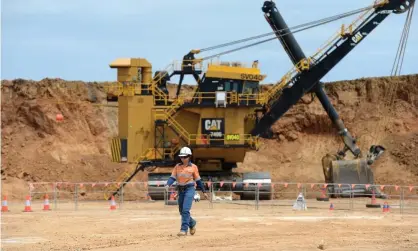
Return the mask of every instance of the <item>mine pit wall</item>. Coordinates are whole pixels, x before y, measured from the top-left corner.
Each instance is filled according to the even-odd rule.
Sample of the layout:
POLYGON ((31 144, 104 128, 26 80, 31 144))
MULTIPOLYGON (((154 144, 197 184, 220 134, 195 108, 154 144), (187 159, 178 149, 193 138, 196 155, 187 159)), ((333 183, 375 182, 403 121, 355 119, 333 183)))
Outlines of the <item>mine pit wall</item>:
MULTIPOLYGON (((390 184, 404 184, 417 182, 418 178, 414 170, 418 170, 418 162, 414 162, 411 157, 403 164, 395 160, 395 153, 399 153, 400 146, 408 153, 416 147, 414 143, 418 130, 418 75, 402 76, 403 77, 361 79, 353 81, 341 81, 326 85, 327 92, 342 119, 351 133, 358 138, 358 144, 363 152, 367 152, 371 144, 382 144, 387 150, 384 154, 373 166, 376 182, 390 184)), ((258 153, 249 152, 240 167, 241 171, 263 170, 272 171, 274 180, 281 181, 320 182, 323 178, 321 164, 321 157, 327 153, 334 153, 343 146, 337 132, 317 99, 312 100, 310 95, 306 95, 303 99, 278 121, 273 126, 275 141, 265 141, 265 144, 258 153)))
MULTIPOLYGON (((2 91, 2 191, 12 198, 23 199, 28 190, 27 182, 52 181, 89 182, 114 180, 128 167, 124 164, 112 163, 109 139, 115 136, 115 127, 118 120, 117 109, 94 106, 99 103, 106 104, 106 95, 101 83, 88 83, 58 79, 47 79, 36 81, 18 79, 12 81, 2 80, 2 91), (96 103, 91 102, 87 85, 91 85, 95 91, 97 99, 96 103), (58 124, 54 119, 57 113, 62 113, 65 120, 58 124)), ((380 142, 388 149, 374 167, 376 182, 382 184, 391 184, 406 185, 418 183, 418 161, 416 151, 418 144, 418 74, 398 77, 367 78, 348 81, 341 81, 326 85, 326 90, 342 119, 351 132, 360 139, 359 144, 364 152, 371 142, 380 142), (393 93, 393 104, 387 98, 393 93)), ((273 140, 267 140, 258 152, 248 152, 236 171, 270 171, 275 181, 293 181, 308 182, 323 181, 323 176, 320 161, 322 155, 342 146, 328 118, 317 100, 309 104, 311 97, 307 95, 272 127, 277 137, 273 140)), ((147 181, 147 173, 140 172, 135 181, 147 181)), ((185 85, 184 90, 191 91, 193 87, 185 85)), ((172 85, 168 85, 170 92, 175 91, 172 85)), ((269 89, 269 85, 263 85, 262 89, 269 89)))

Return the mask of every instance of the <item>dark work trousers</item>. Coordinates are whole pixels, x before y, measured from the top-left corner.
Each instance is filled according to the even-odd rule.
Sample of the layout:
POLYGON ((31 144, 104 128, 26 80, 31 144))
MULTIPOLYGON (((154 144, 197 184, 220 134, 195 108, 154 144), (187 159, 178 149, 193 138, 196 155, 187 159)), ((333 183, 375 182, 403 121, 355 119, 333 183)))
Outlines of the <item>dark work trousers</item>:
POLYGON ((193 186, 189 186, 181 190, 180 188, 178 191, 178 202, 179 210, 181 217, 181 231, 187 232, 190 226, 190 229, 196 225, 196 221, 192 218, 190 212, 194 198, 195 192, 195 187, 193 186))

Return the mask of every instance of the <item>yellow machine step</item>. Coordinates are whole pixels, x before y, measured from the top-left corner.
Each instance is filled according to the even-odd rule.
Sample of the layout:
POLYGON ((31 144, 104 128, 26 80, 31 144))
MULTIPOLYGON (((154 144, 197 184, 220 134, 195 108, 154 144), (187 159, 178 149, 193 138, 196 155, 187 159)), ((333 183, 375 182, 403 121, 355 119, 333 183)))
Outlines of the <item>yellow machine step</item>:
POLYGON ((121 145, 120 140, 118 137, 114 137, 116 138, 112 138, 110 143, 111 147, 112 161, 115 162, 119 163, 121 159, 121 155, 120 153, 121 149, 121 145))

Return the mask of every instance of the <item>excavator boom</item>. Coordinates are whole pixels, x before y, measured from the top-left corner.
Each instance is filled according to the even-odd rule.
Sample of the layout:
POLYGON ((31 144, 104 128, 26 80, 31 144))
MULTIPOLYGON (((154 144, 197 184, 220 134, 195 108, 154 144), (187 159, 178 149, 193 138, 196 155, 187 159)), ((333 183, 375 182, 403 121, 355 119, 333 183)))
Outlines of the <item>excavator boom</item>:
MULTIPOLYGON (((282 90, 282 93, 278 99, 272 101, 271 108, 266 112, 252 131, 252 135, 269 136, 268 129, 294 105, 307 93, 312 91, 316 91, 314 87, 318 84, 321 79, 360 43, 385 19, 393 12, 395 12, 403 2, 408 2, 403 0, 391 0, 385 5, 378 7, 368 16, 364 20, 351 34, 345 34, 325 50, 318 58, 312 59, 309 68, 298 73, 289 81, 286 88, 282 90)), ((302 60, 303 52, 299 51, 300 47, 295 45, 296 41, 291 33, 284 36, 279 36, 280 40, 284 45, 286 49, 291 56, 292 61, 296 64, 302 60)), ((286 25, 283 21, 282 26, 278 26, 279 22, 274 21, 274 17, 280 15, 272 1, 267 1, 263 7, 263 9, 268 17, 269 23, 274 22, 274 29, 277 30, 287 29, 286 25)), ((332 116, 334 120, 338 120, 336 113, 332 116)), ((326 109, 330 108, 328 103, 326 109)), ((409 2, 415 2, 411 0, 409 2)))
POLYGON ((272 135, 270 127, 279 119, 308 92, 314 92, 333 123, 336 127, 345 145, 344 149, 338 152, 336 156, 329 155, 323 158, 324 175, 328 183, 345 183, 368 184, 374 183, 373 174, 369 166, 386 150, 381 146, 372 146, 366 159, 359 159, 362 154, 354 139, 345 126, 326 94, 320 80, 330 71, 361 42, 380 24, 392 13, 403 13, 414 4, 414 0, 389 0, 375 5, 370 14, 364 14, 360 23, 356 28, 347 33, 343 33, 334 43, 323 49, 321 54, 317 53, 317 57, 307 58, 300 47, 275 5, 274 1, 265 1, 262 9, 266 19, 272 28, 292 62, 299 71, 287 84, 279 97, 270 101, 270 108, 265 112, 252 131, 252 135, 256 135, 268 138, 272 135), (356 160, 343 160, 346 150, 350 150, 356 160), (308 63, 307 67, 299 68, 302 62, 308 63))
MULTIPOLYGON (((298 43, 291 32, 288 32, 289 28, 278 10, 274 2, 270 1, 265 1, 262 10, 267 21, 275 32, 277 37, 294 65, 298 65, 298 63, 306 59, 305 55, 298 43)), ((345 127, 343 121, 339 118, 338 114, 328 98, 321 84, 317 81, 312 89, 320 101, 325 110, 327 111, 328 115, 334 124, 338 129, 339 133, 342 137, 346 147, 345 149, 350 150, 355 156, 359 156, 361 154, 360 150, 356 145, 354 139, 345 127)), ((267 137, 271 135, 268 129, 266 131, 256 132, 262 136, 267 137)), ((267 124, 274 123, 274 118, 268 121, 267 124)), ((262 124, 259 128, 263 128, 262 124)), ((342 155, 345 151, 341 151, 342 155)), ((300 100, 298 99, 293 104, 300 100)))

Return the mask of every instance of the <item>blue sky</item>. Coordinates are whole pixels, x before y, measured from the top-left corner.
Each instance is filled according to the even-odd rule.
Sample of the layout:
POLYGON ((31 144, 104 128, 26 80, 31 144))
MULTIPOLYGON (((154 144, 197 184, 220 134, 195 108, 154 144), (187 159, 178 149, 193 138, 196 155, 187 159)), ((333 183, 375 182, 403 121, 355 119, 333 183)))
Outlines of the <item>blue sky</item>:
MULTIPOLYGON (((112 81, 116 79, 116 70, 109 68, 108 63, 119 57, 146 57, 153 65, 153 71, 164 68, 174 60, 180 60, 191 49, 205 48, 214 45, 271 31, 261 10, 264 0, 213 0, 209 1, 177 0, 121 0, 115 1, 103 0, 2 0, 2 30, 1 79, 23 78, 37 80, 48 77, 57 77, 69 80, 98 81, 112 81)), ((390 74, 406 15, 391 15, 372 33, 331 71, 322 81, 330 81, 352 79, 363 77, 386 76, 390 74)), ((275 0, 289 27, 367 6, 374 0, 335 1, 331 0, 313 1, 305 0, 275 0)), ((251 62, 258 59, 261 70, 268 76, 265 82, 276 82, 291 68, 291 63, 277 39, 267 43, 220 57, 225 61, 238 61, 251 62)), ((337 31, 342 23, 349 23, 354 20, 353 16, 339 21, 299 33, 294 34, 306 55, 311 55, 333 34, 337 31)), ((413 74, 418 72, 418 68, 413 60, 418 57, 418 39, 416 11, 415 11, 404 62, 402 74, 413 74)), ((211 51, 198 56, 207 56, 220 51, 211 51)), ((185 79, 186 84, 193 82, 192 77, 185 79)))

